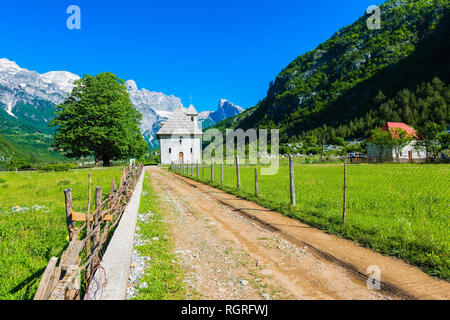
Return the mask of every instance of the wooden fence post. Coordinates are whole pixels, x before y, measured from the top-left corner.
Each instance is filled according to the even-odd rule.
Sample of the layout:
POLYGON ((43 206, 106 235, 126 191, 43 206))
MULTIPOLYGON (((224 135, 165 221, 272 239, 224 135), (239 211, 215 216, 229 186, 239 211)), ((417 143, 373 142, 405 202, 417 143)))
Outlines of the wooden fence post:
POLYGON ((255 167, 255 193, 257 197, 259 193, 259 189, 258 174, 257 167, 255 167))
MULTIPOLYGON (((90 171, 88 175, 89 176, 88 195, 88 206, 86 216, 86 234, 89 235, 91 232, 91 224, 90 220, 91 216, 90 214, 91 200, 91 188, 92 176, 90 171)), ((90 236, 86 236, 85 242, 86 256, 87 257, 89 257, 91 252, 91 238, 90 236)), ((88 280, 90 275, 90 271, 91 271, 90 265, 88 265, 87 268, 85 278, 86 276, 86 280, 88 280)), ((121 179, 121 184, 123 183, 123 179, 121 179)))
POLYGON ((224 165, 222 160, 221 167, 221 185, 223 185, 224 177, 224 165))
POLYGON ((65 198, 66 218, 66 222, 68 230, 69 236, 69 240, 71 241, 76 231, 72 217, 73 204, 72 199, 72 189, 70 188, 64 190, 65 198))
POLYGON ((115 192, 116 190, 116 184, 114 179, 112 179, 111 186, 111 194, 115 192))
POLYGON ((211 163, 211 182, 214 182, 214 161, 212 158, 211 163))
POLYGON ((237 189, 240 189, 241 187, 240 173, 239 160, 239 156, 236 156, 236 167, 237 183, 237 189))
MULTIPOLYGON (((97 186, 96 189, 95 206, 96 214, 94 218, 94 225, 97 225, 100 221, 100 219, 102 211, 101 208, 99 211, 98 208, 100 207, 102 200, 102 188, 101 186, 97 186)), ((99 231, 97 231, 94 238, 96 244, 99 240, 99 231)))
POLYGON ((291 155, 289 158, 290 177, 290 195, 291 205, 294 206, 296 205, 295 183, 294 172, 293 158, 291 155))
POLYGON ((344 162, 344 179, 343 196, 343 222, 345 225, 346 221, 346 189, 347 185, 346 180, 346 174, 347 164, 346 159, 347 157, 345 155, 344 162))

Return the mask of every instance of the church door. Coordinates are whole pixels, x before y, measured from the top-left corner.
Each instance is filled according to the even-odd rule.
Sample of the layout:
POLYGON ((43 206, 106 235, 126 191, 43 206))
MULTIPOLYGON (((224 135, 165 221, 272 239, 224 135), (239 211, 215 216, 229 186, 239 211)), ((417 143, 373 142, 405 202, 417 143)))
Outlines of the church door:
POLYGON ((183 163, 183 156, 184 158, 183 152, 180 152, 179 155, 179 162, 182 163, 183 163))

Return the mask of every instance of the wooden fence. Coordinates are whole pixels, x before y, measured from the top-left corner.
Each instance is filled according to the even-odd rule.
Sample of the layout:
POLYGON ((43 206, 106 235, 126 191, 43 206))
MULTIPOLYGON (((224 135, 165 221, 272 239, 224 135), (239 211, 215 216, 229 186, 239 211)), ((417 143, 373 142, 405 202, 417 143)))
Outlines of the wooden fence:
MULTIPOLYGON (((294 166, 294 157, 289 155, 289 182, 290 204, 294 208, 296 205, 295 177, 294 166)), ((347 189, 347 165, 348 157, 341 157, 340 160, 344 162, 343 181, 343 203, 342 222, 346 224, 347 189)), ((172 163, 169 169, 174 172, 183 175, 194 177, 193 164, 172 163), (193 169, 189 172, 189 166, 193 169)), ((236 168, 236 189, 240 191, 241 187, 240 162, 238 156, 236 156, 234 165, 236 168)), ((255 168, 254 173, 255 191, 255 195, 259 196, 260 191, 257 166, 255 168)), ((204 172, 205 164, 200 164, 196 163, 197 171, 196 177, 199 181, 199 166, 201 166, 202 173, 201 176, 201 180, 204 180, 204 172)), ((211 168, 211 176, 210 181, 214 183, 214 162, 212 159, 210 164, 211 168)), ((224 175, 223 169, 225 164, 221 163, 221 168, 220 185, 223 185, 224 175)))
POLYGON ((86 214, 78 213, 73 210, 72 193, 71 189, 64 190, 65 197, 66 219, 70 243, 59 259, 55 257, 51 258, 44 272, 33 300, 80 300, 83 293, 81 288, 84 284, 84 293, 89 291, 90 282, 97 268, 101 268, 100 262, 108 240, 114 229, 119 222, 143 169, 142 165, 123 168, 120 182, 117 188, 113 178, 110 192, 102 202, 102 187, 96 187, 95 210, 91 213, 91 176, 89 172, 89 184, 88 209, 86 214), (80 227, 76 228, 76 222, 83 223, 80 227))

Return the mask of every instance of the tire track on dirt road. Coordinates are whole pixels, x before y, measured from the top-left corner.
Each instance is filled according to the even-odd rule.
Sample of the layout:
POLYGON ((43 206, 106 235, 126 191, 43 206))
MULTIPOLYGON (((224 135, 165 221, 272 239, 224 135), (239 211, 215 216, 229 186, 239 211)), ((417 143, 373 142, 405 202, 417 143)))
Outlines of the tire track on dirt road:
POLYGON ((357 280, 365 283, 369 276, 368 269, 373 268, 380 270, 381 282, 381 292, 399 299, 429 299, 446 300, 450 299, 450 282, 429 276, 417 267, 411 265, 398 258, 383 255, 361 246, 358 243, 329 234, 303 223, 298 220, 290 218, 280 213, 269 210, 253 202, 247 201, 205 184, 172 173, 168 173, 192 188, 199 189, 206 194, 252 221, 254 221, 263 227, 276 233, 281 237, 296 245, 301 247, 306 245, 317 258, 327 260, 342 267, 357 280))
MULTIPOLYGON (((364 282, 354 277, 346 268, 319 257, 308 246, 286 240, 275 230, 271 230, 248 218, 216 198, 225 193, 193 181, 186 183, 186 179, 175 175, 157 167, 149 168, 154 191, 163 202, 171 224, 172 234, 177 252, 181 252, 181 265, 187 276, 188 285, 193 291, 201 293, 200 298, 213 299, 297 299, 385 299, 398 298, 377 290, 369 290, 364 282), (192 187, 191 182, 197 184, 192 187)), ((234 197, 226 194, 227 199, 234 197)))

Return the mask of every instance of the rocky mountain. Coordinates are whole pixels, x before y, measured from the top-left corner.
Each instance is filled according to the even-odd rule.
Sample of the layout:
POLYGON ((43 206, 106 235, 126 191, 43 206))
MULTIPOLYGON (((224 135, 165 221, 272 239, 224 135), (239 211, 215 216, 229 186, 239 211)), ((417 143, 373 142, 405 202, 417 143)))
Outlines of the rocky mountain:
POLYGON ((328 40, 315 49, 300 56, 284 68, 274 80, 270 82, 267 94, 259 103, 240 114, 216 125, 220 129, 239 127, 245 129, 258 127, 279 128, 281 142, 294 142, 313 136, 322 136, 321 132, 325 132, 328 141, 332 141, 335 137, 352 138, 367 136, 372 129, 388 121, 405 122, 420 129, 427 120, 448 125, 448 109, 450 95, 447 90, 450 78, 449 0, 428 1, 424 0, 392 0, 381 5, 381 29, 368 28, 367 22, 371 15, 363 12, 361 17, 351 25, 341 28, 328 40))
POLYGON ((28 122, 41 122, 46 123, 51 119, 55 104, 61 103, 73 87, 73 82, 79 78, 78 76, 69 72, 61 71, 50 72, 42 74, 19 67, 16 63, 7 59, 0 59, 0 105, 6 112, 9 116, 28 122))
POLYGON ((226 119, 237 115, 243 112, 244 110, 243 108, 232 103, 225 99, 221 99, 219 103, 218 107, 216 111, 204 111, 199 114, 199 120, 203 120, 203 128, 206 128, 226 119))
MULTIPOLYGON (((141 130, 146 140, 151 148, 159 148, 159 142, 156 138, 156 134, 163 124, 171 115, 176 109, 185 109, 179 98, 172 95, 168 96, 161 93, 148 91, 147 89, 143 88, 139 90, 134 80, 127 80, 126 85, 132 102, 136 109, 140 111, 143 116, 141 130)), ((244 109, 222 98, 216 111, 204 111, 199 113, 199 125, 204 129, 209 127, 218 122, 238 114, 244 111, 244 109)))
POLYGON ((139 90, 134 80, 128 80, 126 83, 128 93, 133 104, 137 110, 141 112, 142 118, 141 130, 146 140, 151 148, 155 148, 159 146, 159 142, 156 138, 156 133, 161 126, 161 123, 168 119, 175 110, 184 108, 179 98, 172 95, 168 96, 157 92, 152 92, 144 88, 139 90))
MULTIPOLYGON (((156 138, 156 134, 164 123, 176 109, 185 109, 182 104, 179 98, 172 96, 165 96, 160 93, 151 92, 145 89, 138 90, 134 81, 130 80, 126 82, 131 99, 134 105, 143 115, 143 120, 141 129, 146 140, 151 148, 159 148, 159 142, 156 138)), ((244 111, 244 109, 222 98, 216 111, 204 111, 199 113, 199 125, 203 129, 210 127, 219 122, 240 113, 244 111)))

